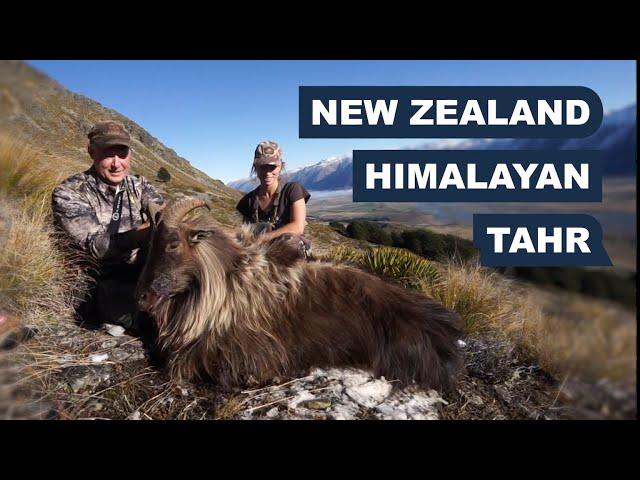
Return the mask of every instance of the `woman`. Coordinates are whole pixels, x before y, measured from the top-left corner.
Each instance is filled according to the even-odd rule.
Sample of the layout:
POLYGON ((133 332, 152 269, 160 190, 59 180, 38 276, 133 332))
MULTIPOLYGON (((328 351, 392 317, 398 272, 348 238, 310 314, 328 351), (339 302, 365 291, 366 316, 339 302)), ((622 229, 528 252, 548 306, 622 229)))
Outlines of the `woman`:
POLYGON ((301 249, 306 257, 310 255, 310 242, 303 236, 306 223, 306 204, 311 196, 303 186, 296 182, 281 183, 280 178, 284 165, 282 158, 282 152, 277 142, 267 141, 260 142, 255 151, 251 175, 256 174, 260 182, 258 187, 244 196, 239 202, 236 208, 243 216, 245 222, 255 224, 255 231, 260 234, 257 241, 266 242, 284 234, 299 236, 301 241, 301 249))

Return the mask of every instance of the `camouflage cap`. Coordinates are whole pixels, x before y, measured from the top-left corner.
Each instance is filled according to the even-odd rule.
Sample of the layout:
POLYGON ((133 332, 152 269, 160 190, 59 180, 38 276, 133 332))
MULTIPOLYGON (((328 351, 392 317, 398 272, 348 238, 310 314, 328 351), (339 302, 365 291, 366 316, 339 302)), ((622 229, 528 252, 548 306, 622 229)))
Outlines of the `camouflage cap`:
POLYGON ((96 124, 91 130, 88 135, 90 143, 98 146, 99 147, 106 147, 116 145, 123 145, 131 147, 131 137, 122 124, 114 121, 104 121, 96 124))
POLYGON ((259 143, 255 151, 254 158, 254 166, 269 165, 282 165, 282 152, 280 146, 276 142, 270 141, 264 141, 259 143))

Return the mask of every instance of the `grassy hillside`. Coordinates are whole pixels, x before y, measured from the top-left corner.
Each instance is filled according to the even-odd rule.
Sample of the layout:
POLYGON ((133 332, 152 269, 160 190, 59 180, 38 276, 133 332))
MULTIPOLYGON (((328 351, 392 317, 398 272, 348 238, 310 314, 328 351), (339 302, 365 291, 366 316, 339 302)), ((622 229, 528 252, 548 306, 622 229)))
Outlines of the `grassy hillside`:
MULTIPOLYGON (((43 161, 64 159, 64 171, 69 174, 89 168, 91 162, 86 151, 87 139, 86 135, 95 123, 109 119, 118 121, 125 125, 133 139, 134 154, 132 164, 132 171, 145 176, 151 180, 155 180, 160 169, 165 168, 172 178, 168 183, 157 183, 161 189, 170 195, 176 192, 204 194, 215 204, 220 203, 229 204, 241 197, 240 193, 207 176, 127 117, 88 98, 68 91, 54 80, 21 61, 0 61, 0 130, 5 135, 28 145, 42 155, 43 161)), ((59 171, 58 163, 48 171, 59 171)))

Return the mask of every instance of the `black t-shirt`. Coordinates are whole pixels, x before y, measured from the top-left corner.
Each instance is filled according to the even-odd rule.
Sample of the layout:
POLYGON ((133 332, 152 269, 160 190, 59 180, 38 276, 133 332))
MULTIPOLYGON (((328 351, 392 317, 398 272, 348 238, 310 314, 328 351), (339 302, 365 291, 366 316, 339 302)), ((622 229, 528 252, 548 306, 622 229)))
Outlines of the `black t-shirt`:
POLYGON ((279 196, 275 197, 271 205, 265 212, 259 207, 258 196, 259 187, 248 193, 237 204, 236 209, 242 214, 245 221, 250 223, 265 222, 274 222, 276 229, 291 222, 291 206, 295 201, 304 198, 306 204, 311 196, 308 192, 301 184, 295 182, 289 182, 279 186, 279 196))

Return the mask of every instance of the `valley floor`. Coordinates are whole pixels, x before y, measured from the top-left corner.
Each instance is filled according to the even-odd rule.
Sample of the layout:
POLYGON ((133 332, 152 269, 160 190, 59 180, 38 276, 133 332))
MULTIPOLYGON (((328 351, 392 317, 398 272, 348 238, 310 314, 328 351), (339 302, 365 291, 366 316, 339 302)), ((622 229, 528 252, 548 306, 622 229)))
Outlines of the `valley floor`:
POLYGON ((635 272, 637 255, 636 220, 636 178, 632 177, 606 177, 603 183, 603 203, 597 203, 399 203, 353 203, 351 191, 321 192, 313 192, 308 208, 310 214, 320 221, 329 221, 334 220, 348 222, 356 219, 377 221, 404 228, 428 228, 439 233, 452 234, 472 241, 472 213, 583 213, 593 215, 603 226, 604 244, 616 268, 623 272, 635 272))

